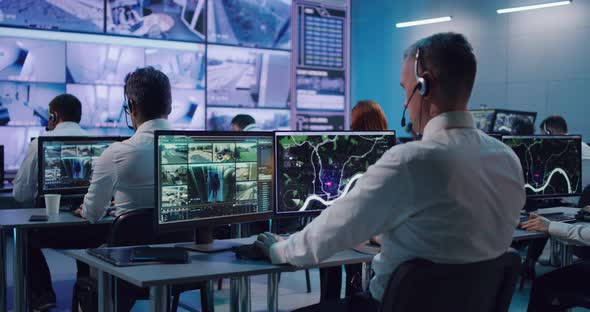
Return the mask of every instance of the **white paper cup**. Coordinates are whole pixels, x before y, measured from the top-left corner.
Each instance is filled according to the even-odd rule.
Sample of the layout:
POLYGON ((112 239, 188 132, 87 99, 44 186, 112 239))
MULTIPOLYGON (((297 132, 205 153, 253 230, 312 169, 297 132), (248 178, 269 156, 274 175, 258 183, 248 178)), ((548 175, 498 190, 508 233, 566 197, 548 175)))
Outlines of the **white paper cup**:
POLYGON ((44 195, 46 210, 46 214, 49 216, 54 215, 58 215, 59 213, 61 195, 59 194, 46 194, 44 195))

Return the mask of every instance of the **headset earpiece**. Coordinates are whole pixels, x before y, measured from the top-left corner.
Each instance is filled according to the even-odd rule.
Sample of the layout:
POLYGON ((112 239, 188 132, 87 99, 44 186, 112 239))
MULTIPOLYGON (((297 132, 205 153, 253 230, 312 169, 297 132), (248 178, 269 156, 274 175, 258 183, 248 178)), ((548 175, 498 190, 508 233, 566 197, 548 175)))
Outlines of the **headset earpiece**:
POLYGON ((51 112, 53 113, 49 113, 48 118, 48 120, 54 123, 55 123, 57 118, 56 117, 55 113, 51 112))
POLYGON ((420 95, 424 96, 428 95, 429 89, 429 84, 427 79, 422 76, 419 76, 418 71, 418 67, 420 59, 420 48, 418 48, 416 53, 414 71, 417 85, 416 86, 420 95))

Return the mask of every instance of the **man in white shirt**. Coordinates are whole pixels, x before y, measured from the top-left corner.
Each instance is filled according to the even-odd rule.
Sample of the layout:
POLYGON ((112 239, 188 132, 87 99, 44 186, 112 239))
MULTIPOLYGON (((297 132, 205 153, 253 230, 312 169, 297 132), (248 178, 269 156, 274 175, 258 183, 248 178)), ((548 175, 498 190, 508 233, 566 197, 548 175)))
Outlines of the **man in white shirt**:
MULTIPOLYGON (((89 136, 88 132, 80 127, 79 123, 81 119, 82 111, 82 106, 79 100, 75 96, 68 94, 63 94, 56 97, 49 103, 47 132, 43 136, 89 136)), ((31 206, 37 195, 38 189, 38 139, 34 139, 29 146, 25 158, 18 171, 13 183, 13 195, 16 201, 22 205, 31 206)))
MULTIPOLYGON (((171 91, 169 79, 166 75, 152 67, 145 67, 126 75, 124 93, 126 98, 125 111, 131 117, 133 129, 137 131, 129 140, 111 144, 93 164, 93 172, 91 182, 82 207, 76 210, 75 214, 86 218, 93 223, 104 217, 113 199, 117 215, 129 210, 154 207, 154 130, 166 130, 171 128, 167 118, 171 111, 171 91)), ((55 306, 55 295, 52 289, 50 272, 39 248, 72 249, 89 248, 96 247, 103 243, 106 236, 100 227, 94 226, 93 230, 65 229, 56 234, 51 231, 44 231, 36 240, 40 246, 30 246, 27 264, 30 278, 28 280, 31 297, 30 302, 34 303, 33 309, 44 310, 55 306)))
MULTIPOLYGON (((533 285, 529 299, 528 312, 557 311, 565 310, 570 307, 559 306, 558 296, 563 295, 586 297, 590 296, 590 289, 587 285, 587 282, 590 277, 590 261, 588 258, 569 266, 555 270, 549 273, 545 274, 534 280, 533 285)), ((560 222, 552 222, 545 218, 532 213, 530 219, 522 224, 522 227, 527 230, 547 233, 553 237, 573 245, 582 246, 590 246, 590 225, 569 224, 560 222)))
POLYGON ((237 114, 231 121, 231 127, 232 131, 259 131, 261 130, 257 127, 255 119, 250 115, 246 114, 237 114))
MULTIPOLYGON (((256 244, 268 255, 273 263, 287 263, 299 266, 320 262, 337 252, 354 246, 370 237, 380 234, 382 239, 381 252, 375 256, 372 264, 375 274, 370 285, 370 293, 345 299, 336 310, 365 311, 377 311, 391 274, 401 263, 418 257, 440 263, 470 263, 498 257, 508 249, 525 200, 524 181, 519 160, 507 146, 476 129, 472 115, 466 110, 476 74, 476 60, 470 45, 462 35, 453 33, 441 33, 422 39, 410 47, 404 55, 401 79, 401 85, 406 95, 406 104, 414 130, 423 135, 422 140, 394 146, 357 181, 356 185, 347 196, 337 201, 304 229, 285 240, 269 233, 260 235, 256 244)), ((320 311, 324 308, 320 305, 302 309, 306 311, 320 311)))

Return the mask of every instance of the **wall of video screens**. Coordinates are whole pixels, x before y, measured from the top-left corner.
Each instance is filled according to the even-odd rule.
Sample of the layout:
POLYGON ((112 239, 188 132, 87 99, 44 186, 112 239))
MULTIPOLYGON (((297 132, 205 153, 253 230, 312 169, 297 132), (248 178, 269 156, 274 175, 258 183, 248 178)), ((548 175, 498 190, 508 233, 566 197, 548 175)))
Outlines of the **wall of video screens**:
POLYGON ((173 108, 170 119, 176 128, 198 130, 230 130, 232 118, 239 113, 252 114, 261 130, 319 129, 343 130, 348 119, 348 73, 347 58, 348 30, 346 26, 347 4, 332 4, 337 8, 329 10, 314 2, 294 0, 13 0, 0 2, 0 145, 6 145, 5 168, 9 171, 18 169, 31 139, 43 134, 47 121, 47 105, 52 98, 64 92, 76 95, 83 104, 82 126, 97 135, 131 135, 125 119, 123 89, 125 75, 136 68, 151 65, 167 74, 172 83, 173 108), (306 62, 298 62, 300 51, 306 51, 306 62), (299 44, 294 43, 293 36, 298 37, 299 44))

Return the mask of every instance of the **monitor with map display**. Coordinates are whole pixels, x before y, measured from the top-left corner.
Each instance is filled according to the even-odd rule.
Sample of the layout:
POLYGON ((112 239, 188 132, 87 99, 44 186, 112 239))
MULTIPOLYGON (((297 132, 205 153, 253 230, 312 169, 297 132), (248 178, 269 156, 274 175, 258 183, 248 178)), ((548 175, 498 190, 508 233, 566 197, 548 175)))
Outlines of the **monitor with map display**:
POLYGON ((581 150, 581 136, 503 136, 502 141, 514 151, 520 160, 524 176, 526 194, 528 198, 549 197, 560 197, 579 196, 582 191, 581 150))
POLYGON ((395 145, 396 141, 395 131, 386 131, 382 132, 275 132, 275 143, 277 162, 276 168, 277 180, 276 211, 278 215, 315 213, 319 213, 338 199, 346 195, 354 185, 355 181, 365 173, 368 167, 378 161, 385 152, 395 145))

